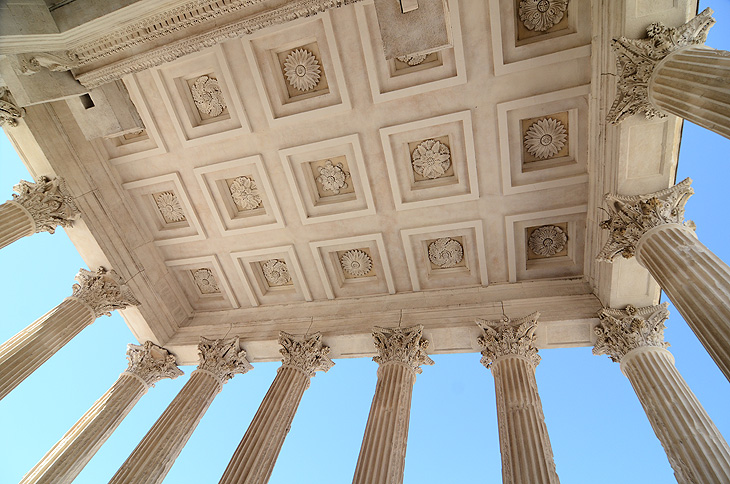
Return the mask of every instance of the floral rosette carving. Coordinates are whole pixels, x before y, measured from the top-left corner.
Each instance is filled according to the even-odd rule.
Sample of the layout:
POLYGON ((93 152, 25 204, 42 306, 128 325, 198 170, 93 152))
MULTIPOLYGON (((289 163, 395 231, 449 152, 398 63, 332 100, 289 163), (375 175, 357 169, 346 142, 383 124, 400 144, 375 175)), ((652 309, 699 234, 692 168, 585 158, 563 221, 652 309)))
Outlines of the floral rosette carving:
POLYGON ((6 87, 0 86, 0 128, 6 124, 10 127, 16 127, 18 124, 18 120, 25 115, 25 110, 17 105, 10 96, 10 92, 6 87))
POLYGON ((548 30, 562 20, 567 8, 568 0, 522 0, 519 5, 519 17, 526 29, 533 31, 543 32, 548 30))
POLYGON ((231 194, 234 202, 240 210, 252 210, 260 206, 262 202, 261 196, 257 193, 257 187, 253 179, 247 176, 239 176, 234 179, 229 188, 231 194))
POLYGON ((321 332, 319 332, 299 340, 295 339, 292 335, 282 331, 279 334, 279 343, 283 347, 279 350, 282 356, 282 367, 292 367, 301 371, 309 377, 315 376, 315 371, 322 371, 326 372, 336 364, 329 357, 330 348, 323 345, 321 332))
POLYGON ((428 245, 428 255, 430 262, 441 268, 448 268, 453 267, 460 263, 463 259, 463 247, 457 240, 447 237, 443 238, 440 238, 428 245))
POLYGON ((545 257, 550 257, 564 250, 567 243, 567 236, 561 227, 550 225, 546 225, 533 230, 528 240, 528 246, 531 251, 537 255, 545 257))
POLYGON ((422 338, 423 325, 418 325, 407 328, 387 328, 375 327, 372 333, 378 354, 372 360, 381 365, 390 362, 398 362, 406 364, 417 374, 423 373, 419 365, 434 365, 433 360, 427 355, 426 351, 429 345, 429 341, 422 338))
POLYGON ((64 180, 59 177, 53 179, 41 175, 35 183, 21 180, 19 184, 14 186, 13 201, 23 206, 33 218, 36 232, 46 231, 53 234, 57 226, 66 227, 72 227, 74 221, 78 216, 80 212, 68 190, 64 180))
POLYGON ((95 273, 82 268, 74 279, 78 282, 72 286, 72 297, 79 299, 91 307, 96 318, 102 315, 111 316, 111 311, 141 304, 134 296, 121 277, 113 270, 108 271, 100 266, 95 273))
POLYGON ((414 66, 419 65, 424 62, 428 54, 410 54, 396 57, 396 59, 403 63, 407 64, 409 66, 414 66))
POLYGON ((218 294, 222 292, 219 287, 213 272, 207 268, 203 268, 192 271, 194 281, 202 294, 206 295, 209 294, 218 294))
POLYGON ((196 79, 191 89, 193 100, 196 106, 199 111, 212 117, 216 117, 222 114, 226 107, 226 102, 219 84, 217 80, 205 75, 196 79))
POLYGON ((199 361, 198 369, 204 370, 210 372, 218 378, 221 384, 225 383, 230 379, 237 374, 244 374, 254 368, 246 359, 246 352, 240 348, 239 338, 223 339, 212 340, 201 336, 198 347, 199 361))
POLYGON ((312 90, 318 85, 321 75, 321 70, 318 59, 307 49, 296 49, 289 53, 284 62, 284 73, 291 86, 300 91, 305 92, 312 90))
POLYGON ((324 166, 318 168, 319 175, 316 179, 322 186, 324 190, 339 194, 341 190, 348 187, 346 180, 350 175, 348 172, 344 171, 342 163, 333 164, 332 160, 327 160, 324 166))
POLYGON ((432 139, 428 139, 420 143, 411 154, 413 170, 419 175, 425 178, 431 179, 435 179, 444 175, 451 165, 451 160, 449 147, 444 143, 432 139))
POLYGON ((272 259, 262 263, 262 270, 267 282, 271 286, 282 286, 288 284, 292 279, 285 262, 277 259, 272 259))
POLYGON ((169 353, 166 349, 159 346, 150 341, 146 341, 143 345, 128 344, 127 349, 128 368, 125 372, 133 374, 145 381, 150 386, 154 386, 154 383, 164 378, 174 379, 184 374, 176 365, 176 361, 175 356, 169 353))
POLYGON ((594 355, 606 354, 613 362, 620 362, 625 355, 635 349, 643 347, 654 347, 664 349, 670 345, 664 341, 665 320, 669 318, 668 302, 660 305, 639 308, 629 305, 623 310, 604 308, 598 312, 601 323, 593 329, 598 338, 592 351, 594 355))
POLYGON ((361 277, 369 273, 372 268, 372 258, 365 252, 358 249, 353 249, 344 253, 340 258, 341 268, 347 273, 355 277, 361 277))
POLYGON ((534 123, 527 129, 524 140, 525 147, 529 153, 537 158, 545 159, 556 155, 565 145, 567 138, 567 131, 563 123, 558 120, 551 118, 545 118, 539 120, 534 123))
POLYGON ((187 220, 181 204, 175 193, 171 191, 166 191, 154 195, 154 199, 157 206, 163 219, 167 223, 173 223, 187 220))
POLYGON ((478 342, 483 349, 481 362, 486 368, 490 368, 500 357, 515 355, 525 358, 536 367, 541 359, 537 352, 535 331, 537 327, 537 320, 539 316, 539 311, 515 320, 505 316, 500 320, 485 320, 479 319, 475 322, 483 331, 483 335, 478 338, 478 342))

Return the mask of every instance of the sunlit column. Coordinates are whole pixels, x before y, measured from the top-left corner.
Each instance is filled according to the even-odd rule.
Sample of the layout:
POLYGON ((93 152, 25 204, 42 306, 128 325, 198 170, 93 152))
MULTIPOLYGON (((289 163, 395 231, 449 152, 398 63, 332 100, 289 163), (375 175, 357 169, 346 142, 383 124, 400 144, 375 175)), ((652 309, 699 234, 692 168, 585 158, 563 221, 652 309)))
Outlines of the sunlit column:
POLYGON ((299 340, 284 332, 280 332, 279 341, 281 345, 282 363, 272 384, 223 475, 219 484, 262 484, 268 482, 280 451, 302 397, 316 371, 328 371, 334 364, 328 356, 330 349, 322 344, 321 334, 317 333, 299 340))
POLYGON ((594 329, 598 337, 593 351, 595 355, 606 354, 615 362, 620 362, 620 369, 630 381, 646 413, 651 425, 664 448, 679 484, 718 483, 730 483, 730 448, 700 403, 674 365, 674 358, 665 348, 670 345, 664 342, 664 321, 668 318, 667 303, 662 305, 640 308, 629 306, 624 310, 605 308, 598 312, 602 323, 594 329))
POLYGON ((422 339, 422 325, 408 328, 374 328, 373 336, 378 355, 374 359, 379 365, 377 383, 353 480, 353 484, 399 484, 403 482, 412 392, 416 376, 422 372, 420 365, 433 363, 426 353, 429 341, 422 339))
POLYGON ((111 479, 109 484, 158 484, 162 482, 215 397, 221 390, 223 385, 236 374, 244 374, 253 368, 246 358, 246 352, 240 349, 239 338, 223 340, 210 340, 202 337, 198 347, 200 363, 180 392, 174 399, 111 479))
POLYGON ((23 478, 20 484, 50 484, 69 483, 73 481, 140 399, 154 383, 164 378, 176 378, 184 373, 175 365, 175 357, 164 349, 147 340, 142 346, 131 344, 127 348, 128 367, 111 387, 23 478))
POLYGON ((670 29, 660 23, 653 23, 647 29, 648 39, 628 39, 624 37, 613 40, 612 45, 618 60, 617 96, 608 115, 608 120, 617 123, 629 116, 643 111, 647 118, 669 114, 678 116, 715 132, 730 139, 730 52, 712 49, 703 45, 709 29, 715 22, 712 9, 708 8, 682 26, 670 29))
POLYGON ((609 219, 602 223, 602 227, 609 230, 609 240, 598 255, 598 260, 611 262, 619 253, 627 259, 635 255, 640 264, 646 268, 664 291, 726 377, 730 380, 730 288, 730 268, 696 238, 693 222, 684 222, 684 205, 693 192, 689 178, 674 186, 651 194, 634 196, 606 195, 609 219))
POLYGON ((13 188, 15 192, 12 199, 0 205, 0 249, 23 237, 43 231, 54 233, 57 226, 70 227, 79 213, 78 209, 68 191, 62 178, 51 179, 42 175, 36 183, 28 182, 23 180, 13 188))
POLYGON ((81 269, 75 278, 77 283, 73 285, 72 295, 43 316, 11 338, 0 347, 0 400, 4 397, 41 365, 85 328, 102 315, 110 315, 113 310, 139 304, 121 278, 113 271, 100 268, 95 272, 81 269))
POLYGON ((535 331, 539 314, 537 312, 522 318, 513 320, 506 317, 496 321, 478 320, 477 324, 483 329, 483 335, 477 340, 483 349, 481 362, 486 368, 491 369, 495 380, 495 386, 500 447, 502 459, 503 484, 559 484, 554 459, 535 376, 535 370, 540 361, 535 344, 535 331))

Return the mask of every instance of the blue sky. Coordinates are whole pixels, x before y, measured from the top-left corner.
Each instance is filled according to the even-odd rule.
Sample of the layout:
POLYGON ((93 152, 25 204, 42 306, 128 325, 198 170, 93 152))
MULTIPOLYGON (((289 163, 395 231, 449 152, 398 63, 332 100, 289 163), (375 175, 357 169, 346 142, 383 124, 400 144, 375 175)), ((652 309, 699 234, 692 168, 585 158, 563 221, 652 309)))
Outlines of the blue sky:
MULTIPOLYGON (((627 379, 620 373, 619 365, 591 354, 591 348, 541 350, 542 361, 537 370, 537 379, 561 483, 674 483, 673 472, 627 379)), ((493 377, 479 362, 479 354, 434 355, 436 366, 426 367, 415 383, 405 473, 405 483, 476 482, 501 483, 501 472, 493 377)), ((117 313, 97 320, 0 402, 0 483, 16 483, 106 390, 126 367, 125 345, 135 340, 117 313)), ((377 365, 368 359, 336 360, 337 365, 326 374, 318 374, 304 396, 270 482, 274 484, 295 483, 341 484, 351 481, 375 385, 377 365)), ((44 233, 27 237, 0 251, 0 262, 4 275, 0 297, 0 342, 8 339, 71 294, 74 274, 85 265, 62 230, 53 235, 44 233)), ((168 475, 166 483, 217 483, 275 375, 279 363, 257 363, 254 370, 231 380, 218 395, 168 475)), ((730 261, 725 169, 729 167, 730 140, 685 122, 677 180, 692 176, 696 194, 688 201, 686 216, 696 222, 698 237, 725 261, 730 261)), ((675 309, 671 308, 666 335, 679 370, 725 437, 730 435, 730 415, 727 411, 730 386, 675 309)), ((186 376, 160 382, 144 396, 75 482, 89 484, 107 482, 188 379, 193 367, 183 367, 186 376)), ((3 197, 9 198, 13 184, 30 177, 4 137, 0 137, 0 185, 3 197)), ((730 50, 730 1, 712 3, 717 21, 706 44, 730 50)))

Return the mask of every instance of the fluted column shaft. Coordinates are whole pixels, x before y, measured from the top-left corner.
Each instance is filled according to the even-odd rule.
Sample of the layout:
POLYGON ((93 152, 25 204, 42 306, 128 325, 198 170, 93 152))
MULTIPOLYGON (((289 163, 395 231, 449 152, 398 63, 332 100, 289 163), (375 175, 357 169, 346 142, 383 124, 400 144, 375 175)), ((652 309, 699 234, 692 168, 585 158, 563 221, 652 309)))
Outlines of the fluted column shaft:
POLYGON ((29 212, 16 202, 8 201, 0 205, 0 249, 7 246, 23 237, 31 235, 35 233, 35 224, 29 212))
POLYGON ((674 358, 666 349, 651 347, 641 347, 630 352, 621 359, 621 369, 631 383, 646 413, 651 425, 664 448, 679 484, 694 484, 725 483, 730 482, 730 448, 700 403, 674 365, 674 358))
POLYGON ((269 479, 304 392, 308 388, 310 378, 302 371, 293 367, 281 366, 274 380, 224 473, 219 484, 265 484, 269 479))
POLYGON ((697 239, 693 232, 681 224, 666 224, 647 231, 642 237, 636 248, 636 258, 650 273, 662 288, 724 374, 730 380, 730 285, 730 267, 726 264, 697 239))
POLYGON ((678 116, 730 139, 730 51, 716 50, 703 46, 688 46, 669 53, 655 68, 649 83, 648 92, 650 102, 661 111, 678 116))
POLYGON ((499 357, 492 366, 497 403, 497 412, 504 484, 551 484, 559 482, 554 463, 553 454, 545 421, 541 402, 538 392, 534 365, 526 359, 518 356, 499 357))
POLYGON ((403 480, 413 384, 417 375, 410 366, 401 362, 391 361, 380 364, 375 393, 368 418, 354 477, 353 484, 401 484, 403 480))
POLYGON ((109 484, 157 484, 161 483, 185 445, 222 386, 220 379, 209 371, 198 369, 192 373, 189 380, 112 478, 109 484))
POLYGON ((109 437, 148 389, 147 383, 135 375, 124 372, 114 384, 51 449, 23 478, 20 484, 54 484, 71 483, 102 445, 109 437))
POLYGON ((92 308, 87 304, 74 297, 70 297, 11 338, 0 347, 0 400, 4 397, 87 326, 94 322, 96 316, 92 308))

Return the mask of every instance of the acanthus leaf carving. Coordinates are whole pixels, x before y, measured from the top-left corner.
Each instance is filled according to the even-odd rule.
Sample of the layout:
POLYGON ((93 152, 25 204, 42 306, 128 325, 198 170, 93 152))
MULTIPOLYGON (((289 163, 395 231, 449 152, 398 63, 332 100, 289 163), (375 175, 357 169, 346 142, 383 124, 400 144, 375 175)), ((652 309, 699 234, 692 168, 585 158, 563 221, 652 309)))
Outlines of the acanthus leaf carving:
POLYGON ((300 340, 282 330, 279 334, 279 344, 283 347, 279 350, 282 356, 282 367, 292 367, 301 371, 309 377, 315 376, 315 371, 322 371, 326 372, 335 364, 328 355, 330 351, 329 347, 323 345, 321 332, 306 336, 300 340))
POLYGON ((454 267, 463 260, 463 248, 460 242, 447 236, 443 238, 440 238, 428 245, 428 255, 430 262, 439 267, 440 268, 447 268, 454 267))
POLYGON ((142 345, 128 344, 127 351, 128 367, 125 373, 131 373, 145 381, 148 386, 154 386, 155 383, 164 378, 174 379, 184 374, 177 366, 175 356, 168 352, 166 349, 159 346, 150 341, 145 341, 142 345))
POLYGON ((567 9, 568 0, 521 0, 519 6, 519 17, 526 29, 533 31, 543 32, 548 30, 561 21, 567 9))
POLYGON ((282 286, 286 285, 292 280, 286 262, 276 259, 270 259, 261 264, 262 271, 267 282, 271 286, 282 286))
POLYGON ((684 206, 687 200, 694 192, 691 186, 692 180, 687 178, 674 186, 647 195, 629 196, 607 194, 604 199, 608 202, 607 211, 609 218, 600 224, 601 228, 609 230, 609 239, 597 256, 597 260, 601 261, 610 262, 620 253, 625 259, 635 256, 636 247, 643 235, 650 229, 666 224, 682 224, 694 230, 694 223, 690 221, 684 222, 684 206))
POLYGON ((212 340, 201 336, 198 346, 199 360, 198 369, 204 370, 209 372, 216 376, 222 385, 237 374, 244 374, 254 368, 246 359, 246 352, 240 348, 239 338, 221 339, 212 340))
POLYGON ((415 66, 419 65, 424 62, 428 54, 410 54, 396 57, 397 60, 410 66, 415 66))
POLYGON ((489 320, 477 319, 476 323, 483 331, 483 335, 478 338, 478 342, 483 349, 481 362, 486 368, 490 368, 500 357, 511 356, 521 356, 537 367, 541 359, 537 352, 535 331, 538 323, 539 312, 535 312, 522 318, 512 319, 506 316, 499 320, 489 320))
POLYGON ((611 45, 617 57, 617 69, 618 77, 616 97, 607 116, 607 121, 617 124, 626 118, 642 111, 648 119, 665 115, 651 103, 649 97, 649 82, 657 64, 669 54, 683 47, 704 44, 709 28, 716 22, 712 16, 713 10, 709 7, 680 27, 670 28, 660 23, 654 23, 647 27, 647 39, 628 39, 624 37, 612 40, 611 45))
POLYGON ((550 225, 545 225, 533 230, 528 239, 528 247, 535 254, 546 257, 550 257, 564 250, 568 240, 567 236, 561 227, 550 225))
POLYGON ((72 297, 79 299, 92 308, 95 318, 105 315, 110 316, 112 310, 124 309, 129 306, 136 306, 140 304, 122 278, 113 270, 108 270, 100 266, 95 272, 90 271, 82 268, 74 279, 78 282, 72 286, 72 297))
POLYGON ((593 329, 598 338, 592 351, 594 355, 606 354, 613 362, 619 362, 632 350, 643 347, 654 347, 664 349, 670 345, 664 341, 665 320, 669 317, 668 302, 660 305, 639 308, 629 305, 623 310, 607 308, 601 309, 598 313, 601 323, 593 329))
POLYGON ((154 194, 154 200, 165 223, 173 223, 185 221, 186 217, 179 199, 173 191, 170 190, 154 194))
POLYGON ((13 201, 24 207, 34 220, 36 232, 46 231, 53 234, 57 226, 72 227, 74 221, 80 212, 66 186, 64 179, 59 177, 52 179, 42 175, 35 183, 22 180, 14 188, 13 201))
POLYGON ((237 207, 241 210, 252 210, 262 206, 262 200, 257 191, 257 186, 253 178, 246 176, 239 176, 234 179, 229 188, 232 197, 237 207))
POLYGON ((7 87, 0 86, 0 127, 7 124, 10 127, 16 127, 18 124, 18 120, 25 115, 25 110, 16 104, 7 87))
POLYGON ((427 355, 426 351, 429 345, 428 340, 422 338, 423 326, 419 325, 406 328, 389 328, 375 327, 372 332, 374 343, 378 353, 372 360, 381 365, 391 362, 397 362, 405 364, 417 374, 423 373, 419 365, 434 365, 433 360, 427 355))
POLYGON ((69 51, 57 51, 53 52, 29 53, 18 54, 18 61, 20 65, 21 73, 25 75, 32 75, 44 68, 57 72, 61 72, 70 70, 79 66, 79 61, 77 56, 69 51))
POLYGON ((205 75, 197 78, 191 88, 191 92, 195 105, 200 112, 214 117, 220 116, 226 108, 226 102, 219 84, 218 80, 205 75))

